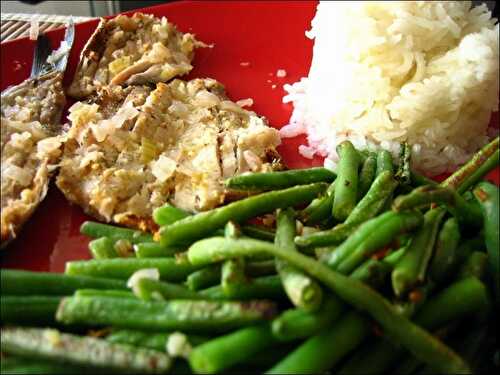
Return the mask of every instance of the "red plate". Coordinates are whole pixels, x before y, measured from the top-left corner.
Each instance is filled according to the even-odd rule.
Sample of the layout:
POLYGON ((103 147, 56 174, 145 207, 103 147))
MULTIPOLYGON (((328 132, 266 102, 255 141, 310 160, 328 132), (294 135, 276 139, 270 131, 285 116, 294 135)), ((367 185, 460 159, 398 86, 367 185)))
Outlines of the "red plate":
MULTIPOLYGON (((286 83, 292 83, 307 75, 312 52, 312 42, 304 35, 315 12, 316 2, 305 1, 239 2, 185 1, 143 9, 143 12, 166 17, 178 26, 181 31, 195 33, 199 39, 209 44, 214 43, 214 48, 198 50, 194 63, 195 68, 187 78, 212 77, 222 82, 233 100, 253 97, 254 103, 253 110, 267 117, 272 125, 279 128, 288 122, 293 106, 281 102, 284 93, 282 86, 286 83), (277 69, 285 69, 288 75, 284 78, 276 78, 277 69)), ((80 208, 69 205, 55 186, 51 186, 47 197, 24 228, 18 239, 1 254, 1 267, 57 271, 63 271, 65 261, 90 258, 87 249, 88 239, 79 234, 79 226, 87 218, 80 208)), ((33 42, 26 38, 1 44, 1 90, 10 85, 19 83, 29 76, 34 46, 33 42)), ((303 137, 285 139, 279 151, 290 168, 298 168, 321 164, 322 159, 307 160, 298 155, 297 146, 305 141, 303 137)), ((97 20, 76 25, 76 37, 65 82, 70 81, 76 67, 81 49, 97 25, 97 20)), ((63 37, 64 30, 55 30, 47 34, 55 48, 63 37)), ((498 183, 499 176, 498 169, 488 176, 498 183)))

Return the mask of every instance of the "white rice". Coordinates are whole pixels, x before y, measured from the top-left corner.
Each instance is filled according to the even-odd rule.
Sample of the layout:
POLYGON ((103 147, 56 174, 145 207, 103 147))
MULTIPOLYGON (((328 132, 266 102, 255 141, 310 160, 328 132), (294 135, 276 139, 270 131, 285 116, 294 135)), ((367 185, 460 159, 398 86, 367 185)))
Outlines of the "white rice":
POLYGON ((473 8, 469 1, 357 2, 320 2, 311 29, 306 35, 314 41, 313 57, 308 77, 284 88, 288 93, 282 102, 293 102, 294 108, 289 124, 281 129, 281 137, 291 137, 301 134, 307 134, 308 145, 300 146, 299 152, 307 158, 317 154, 325 157, 325 167, 334 168, 338 159, 335 146, 348 138, 359 149, 388 149, 397 157, 400 142, 408 141, 413 148, 412 162, 415 167, 431 175, 453 170, 468 159, 474 152, 488 141, 488 128, 491 112, 498 109, 499 77, 499 26, 485 5, 473 8))

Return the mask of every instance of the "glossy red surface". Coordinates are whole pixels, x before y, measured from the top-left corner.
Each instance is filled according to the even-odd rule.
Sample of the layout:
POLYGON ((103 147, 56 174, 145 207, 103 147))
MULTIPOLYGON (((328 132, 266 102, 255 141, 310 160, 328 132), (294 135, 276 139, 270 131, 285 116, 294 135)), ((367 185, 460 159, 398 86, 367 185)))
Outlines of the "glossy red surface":
MULTIPOLYGON (((316 2, 306 1, 238 2, 186 1, 145 8, 144 12, 166 17, 177 25, 181 31, 195 33, 197 38, 215 47, 198 50, 194 63, 195 68, 187 78, 212 77, 224 83, 230 97, 235 100, 252 97, 254 101, 253 110, 267 117, 272 125, 279 128, 288 122, 292 109, 291 104, 282 104, 283 84, 295 82, 303 76, 307 75, 312 52, 312 42, 305 37, 304 33, 310 26, 310 22, 315 12, 316 2), (286 78, 276 78, 277 69, 286 69, 286 78), (240 64, 249 62, 249 67, 240 64)), ((87 218, 80 208, 70 206, 55 186, 51 186, 47 197, 24 228, 19 238, 0 255, 2 267, 38 270, 63 271, 65 262, 69 260, 90 258, 87 249, 88 239, 79 234, 79 226, 87 218)), ((35 43, 25 38, 1 44, 1 89, 19 83, 29 76, 35 43)), ((322 159, 307 160, 298 155, 297 146, 305 141, 303 137, 285 140, 279 150, 290 168, 298 168, 321 164, 322 159)), ((70 81, 77 63, 80 51, 97 25, 97 20, 76 25, 76 37, 66 77, 66 84, 70 81)), ((55 30, 48 33, 53 47, 57 47, 64 34, 64 30, 55 30)), ((489 177, 498 184, 499 174, 497 169, 489 177)))

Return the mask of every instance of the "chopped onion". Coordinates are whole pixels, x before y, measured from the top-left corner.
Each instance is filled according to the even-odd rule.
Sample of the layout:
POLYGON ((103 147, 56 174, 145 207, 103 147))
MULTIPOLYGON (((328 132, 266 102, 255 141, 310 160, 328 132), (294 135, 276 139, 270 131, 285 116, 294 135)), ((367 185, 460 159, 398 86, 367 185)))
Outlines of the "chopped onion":
POLYGON ((165 182, 168 178, 172 176, 178 164, 173 160, 163 155, 160 155, 159 159, 152 163, 151 170, 152 168, 152 173, 156 178, 162 182, 165 182))
POLYGON ((68 119, 74 124, 85 124, 91 121, 95 121, 98 119, 98 115, 99 105, 95 104, 90 105, 81 102, 77 102, 71 106, 68 111, 69 111, 68 119))
POLYGON ((260 170, 262 166, 262 162, 261 160, 253 151, 249 150, 246 150, 243 152, 243 156, 250 168, 253 172, 256 172, 260 170))
POLYGON ((237 113, 245 113, 245 110, 244 110, 239 106, 235 103, 232 102, 228 100, 227 100, 220 102, 220 109, 222 110, 226 110, 231 111, 237 113))
POLYGON ((12 164, 2 169, 2 177, 4 177, 15 181, 22 186, 27 186, 31 184, 32 177, 32 173, 29 171, 12 164))
POLYGON ((296 220, 296 233, 299 235, 303 235, 303 232, 304 226, 300 220, 296 220))
POLYGON ((148 163, 156 158, 156 157, 158 153, 158 148, 154 142, 149 139, 145 137, 142 137, 141 142, 141 154, 142 160, 144 163, 148 163))
POLYGON ((281 78, 286 77, 287 73, 286 70, 282 69, 278 69, 276 75, 277 77, 281 78))
POLYGON ((206 90, 203 90, 198 92, 195 96, 195 101, 197 105, 204 107, 210 107, 215 106, 219 104, 220 100, 218 96, 206 90))
POLYGON ((84 157, 80 160, 80 164, 79 166, 80 168, 84 168, 92 162, 95 161, 99 160, 100 158, 104 156, 104 155, 102 152, 98 151, 93 151, 86 153, 84 157))
POLYGON ((127 287, 131 288, 133 292, 135 295, 139 295, 139 292, 137 288, 137 283, 142 279, 146 279, 159 280, 160 278, 159 270, 156 268, 144 268, 146 269, 141 269, 133 273, 130 277, 127 282, 127 287))
POLYGON ((179 101, 175 100, 174 100, 168 109, 168 111, 175 115, 181 118, 182 118, 186 117, 189 113, 189 109, 187 105, 179 101))
POLYGON ((152 49, 148 52, 146 56, 144 56, 144 59, 151 61, 153 63, 158 63, 163 62, 167 60, 171 57, 171 53, 169 49, 162 44, 164 43, 158 42, 157 42, 153 44, 152 49))
POLYGON ((6 118, 2 117, 2 125, 4 124, 17 130, 21 132, 26 132, 24 131, 30 132, 33 137, 37 139, 42 139, 48 136, 47 135, 44 129, 41 124, 37 121, 29 122, 13 121, 6 118))
POLYGON ((180 332, 174 332, 168 336, 166 347, 166 351, 170 356, 175 357, 188 358, 192 350, 192 346, 190 344, 186 335, 180 332))
POLYGON ((25 131, 26 132, 18 133, 13 133, 11 136, 9 144, 14 147, 19 149, 23 149, 25 150, 31 148, 32 144, 32 142, 30 142, 31 135, 29 132, 25 131))
POLYGON ((112 121, 108 120, 104 120, 97 123, 92 123, 89 125, 95 138, 97 142, 103 142, 106 138, 106 137, 114 132, 116 128, 114 126, 112 121))
POLYGON ((58 330, 54 329, 46 329, 43 333, 44 338, 54 347, 59 346, 61 343, 61 338, 60 333, 58 330))
POLYGON ((118 239, 114 245, 114 248, 120 256, 121 257, 128 257, 132 255, 133 253, 133 246, 131 242, 129 240, 125 239, 118 239))
POLYGON ((60 148, 62 143, 60 138, 58 137, 49 137, 38 142, 37 145, 37 155, 40 159, 41 158, 48 156, 52 154, 57 154, 57 156, 60 152, 60 148))
POLYGON ((125 122, 134 118, 139 114, 139 111, 131 105, 121 107, 110 120, 111 121, 113 122, 116 128, 121 128, 125 122))
POLYGON ((249 107, 253 105, 254 103, 252 98, 248 98, 246 99, 242 99, 237 101, 236 104, 241 107, 245 107, 247 106, 249 107))

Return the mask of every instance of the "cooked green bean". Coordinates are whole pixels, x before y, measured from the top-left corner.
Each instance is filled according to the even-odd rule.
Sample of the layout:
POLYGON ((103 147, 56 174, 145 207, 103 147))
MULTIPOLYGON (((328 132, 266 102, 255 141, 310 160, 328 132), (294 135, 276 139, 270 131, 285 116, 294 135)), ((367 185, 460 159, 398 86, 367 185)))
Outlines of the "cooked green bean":
POLYGON ((247 278, 245 275, 245 263, 243 257, 238 259, 231 259, 227 260, 222 264, 221 273, 221 286, 224 294, 230 298, 238 293, 238 290, 241 285, 247 283, 247 278))
POLYGON ((347 302, 359 310, 366 311, 379 323, 384 331, 393 339, 412 352, 416 357, 424 362, 437 366, 438 371, 449 373, 463 373, 469 371, 467 364, 451 350, 431 335, 400 315, 396 309, 381 295, 361 282, 344 276, 331 270, 327 266, 297 252, 291 252, 262 241, 241 239, 235 240, 214 237, 209 239, 202 240, 192 245, 188 251, 188 257, 193 264, 203 265, 226 259, 242 256, 247 256, 252 253, 260 253, 265 252, 282 258, 311 276, 316 278, 347 302))
MULTIPOLYGON (((393 371, 399 375, 405 375, 418 374, 417 370, 422 366, 421 362, 415 358, 411 356, 407 356, 407 358, 402 360, 398 365, 393 371)), ((435 373, 434 372, 434 370, 432 370, 427 372, 427 374, 435 373)))
POLYGON ((334 173, 328 169, 321 167, 315 168, 301 169, 273 172, 266 172, 256 173, 248 172, 230 178, 225 181, 225 185, 231 189, 242 190, 258 190, 262 191, 267 190, 283 189, 299 185, 303 185, 321 182, 331 183, 336 177, 334 173))
POLYGON ((247 361, 260 351, 275 345, 277 342, 272 335, 268 324, 263 324, 240 329, 226 335, 215 338, 205 343, 194 348, 189 356, 189 362, 195 373, 207 373, 211 374, 218 373, 235 365, 247 361))
POLYGON ((120 257, 115 248, 114 246, 116 241, 108 237, 100 237, 89 242, 89 250, 92 255, 94 259, 108 259, 120 257))
POLYGON ((88 288, 99 289, 128 289, 124 281, 106 278, 82 276, 73 276, 55 273, 43 272, 36 272, 17 270, 1 269, 0 274, 1 278, 0 282, 2 295, 55 295, 57 296, 73 294, 76 290, 88 288))
POLYGON ((322 373, 330 369, 348 353, 353 349, 358 346, 368 333, 370 328, 369 321, 357 312, 350 312, 345 315, 339 320, 329 329, 312 337, 307 340, 272 368, 265 373, 272 374, 313 373, 322 373))
POLYGON ((337 297, 330 295, 326 295, 323 303, 319 310, 312 312, 307 312, 301 309, 295 308, 284 311, 281 315, 274 319, 272 323, 272 328, 273 336, 282 341, 290 341, 296 339, 309 337, 320 332, 328 327, 333 322, 337 319, 344 310, 344 305, 337 297))
POLYGON ((443 224, 436 241, 433 257, 429 265, 429 277, 435 282, 439 284, 441 283, 449 276, 451 267, 455 264, 456 251, 460 241, 460 232, 458 223, 456 218, 450 218, 443 224))
POLYGON ((241 229, 237 224, 232 221, 230 221, 225 225, 224 230, 224 236, 228 238, 237 238, 241 236, 241 229))
POLYGON ((186 284, 190 290, 195 291, 211 287, 219 283, 221 278, 221 268, 220 264, 215 264, 203 268, 192 273, 188 276, 186 280, 186 284))
POLYGON ((399 297, 408 292, 413 288, 425 281, 426 273, 430 260, 432 256, 440 224, 445 213, 444 209, 436 208, 427 212, 424 216, 424 221, 423 225, 415 235, 408 247, 404 255, 393 271, 391 276, 393 289, 396 295, 399 297))
POLYGON ((155 223, 161 226, 168 225, 191 215, 190 213, 183 210, 179 208, 175 207, 168 203, 153 210, 153 219, 155 223))
POLYGON ((207 299, 216 300, 225 300, 229 299, 240 300, 258 299, 262 298, 271 299, 282 299, 286 297, 285 291, 284 291, 280 277, 276 275, 260 277, 248 280, 244 283, 237 284, 235 288, 231 289, 230 295, 223 291, 222 286, 218 285, 199 291, 199 294, 203 296, 207 299))
POLYGON ((141 299, 146 301, 155 300, 159 300, 186 299, 196 300, 197 299, 204 299, 199 294, 182 285, 164 282, 159 281, 147 278, 140 278, 137 282, 133 289, 135 294, 141 299))
POLYGON ((245 267, 245 272, 248 276, 253 277, 266 276, 275 275, 277 272, 276 267, 276 263, 274 259, 270 260, 258 261, 246 262, 245 267))
POLYGON ((326 246, 337 245, 341 243, 349 237, 360 225, 356 223, 352 224, 338 224, 333 228, 329 230, 321 231, 296 237, 294 242, 300 247, 319 247, 326 246))
MULTIPOLYGON (((302 272, 291 266, 284 260, 276 258, 276 266, 284 288, 290 300, 294 305, 302 308, 308 311, 313 311, 319 308, 322 300, 322 290, 318 283, 302 272)), ((281 210, 277 215, 277 226, 275 240, 275 244, 290 251, 296 251, 294 240, 296 229, 295 214, 292 208, 285 210, 281 210)))
MULTIPOLYGON (((20 357, 13 358, 10 354, 7 358, 3 357, 0 366, 0 372, 4 375, 37 375, 42 374, 46 375, 53 374, 81 374, 89 368, 77 366, 69 366, 66 364, 53 363, 45 360, 34 360, 30 358, 20 357)), ((100 372, 94 370, 94 373, 100 374, 100 372)))
POLYGON ((56 315, 57 321, 66 324, 73 324, 93 326, 112 325, 116 327, 153 331, 170 330, 218 332, 253 324, 272 318, 275 314, 275 306, 272 302, 266 301, 231 302, 227 301, 171 300, 167 302, 151 301, 147 302, 139 300, 102 297, 70 297, 62 300, 56 315))
POLYGON ((90 221, 85 221, 80 228, 80 232, 83 234, 93 238, 108 237, 114 240, 118 240, 123 239, 128 240, 134 244, 142 242, 153 242, 153 238, 151 234, 135 230, 111 225, 90 221))
MULTIPOLYGON (((221 286, 225 295, 231 298, 241 284, 245 284, 247 280, 245 273, 245 261, 242 257, 238 259, 230 259, 223 262, 221 269, 221 286)), ((229 221, 224 228, 225 237, 235 239, 240 237, 241 232, 239 226, 232 221, 229 221)))
POLYGON ((366 284, 371 286, 378 285, 382 284, 390 273, 393 268, 394 267, 384 261, 373 259, 368 259, 362 264, 353 272, 351 276, 359 280, 364 280, 366 284))
POLYGON ((170 257, 175 256, 175 254, 179 253, 187 249, 183 247, 166 247, 157 242, 145 242, 143 243, 139 243, 134 245, 133 247, 137 258, 153 258, 170 257))
POLYGON ((359 185, 357 201, 361 200, 366 194, 370 188, 375 178, 376 174, 376 169, 377 165, 376 156, 373 154, 369 154, 363 163, 359 176, 359 185))
POLYGON ((445 187, 433 186, 420 186, 406 195, 399 196, 393 203, 392 208, 397 211, 421 207, 429 207, 433 203, 444 204, 447 208, 457 219, 465 224, 475 227, 481 222, 481 213, 479 207, 467 201, 455 191, 445 187))
POLYGON ((411 171, 411 185, 417 187, 425 185, 438 186, 439 184, 433 180, 429 178, 414 171, 411 171))
MULTIPOLYGON (((444 187, 449 187, 463 193, 462 185, 466 182, 469 177, 473 176, 478 169, 499 149, 499 138, 498 136, 482 148, 465 164, 446 179, 440 185, 444 187)), ((470 186, 474 184, 474 181, 470 180, 466 183, 470 186)))
MULTIPOLYGON (((474 278, 470 278, 462 280, 456 281, 424 304, 415 318, 415 322, 424 328, 430 330, 434 330, 438 328, 442 325, 453 321, 482 309, 488 309, 489 305, 489 300, 486 289, 482 283, 474 278)), ((406 353, 405 350, 386 340, 378 340, 361 353, 362 357, 357 355, 345 364, 345 366, 338 372, 342 374, 367 374, 386 373, 392 365, 406 353)))
POLYGON ((355 207, 357 201, 358 187, 358 169, 360 162, 359 156, 352 144, 348 141, 345 141, 336 147, 340 159, 337 168, 337 179, 335 185, 334 199, 332 209, 332 214, 335 219, 339 221, 344 221, 355 207))
POLYGON ((399 165, 395 175, 396 180, 400 182, 404 186, 411 184, 411 172, 410 168, 411 158, 411 146, 406 142, 401 144, 399 165))
POLYGON ((181 220, 160 229, 160 242, 164 245, 168 245, 190 241, 190 242, 210 234, 219 228, 223 227, 228 221, 243 222, 256 216, 271 212, 279 208, 285 208, 309 202, 326 189, 327 185, 322 183, 318 183, 308 185, 298 186, 282 190, 273 191, 261 194, 228 204, 228 205, 194 215, 181 220))
POLYGON ((475 277, 481 280, 485 277, 488 264, 488 256, 485 252, 473 251, 462 265, 458 273, 458 277, 461 278, 475 277))
POLYGON ((462 181, 457 191, 460 195, 465 192, 472 187, 478 183, 492 170, 499 165, 500 159, 500 151, 498 148, 487 160, 480 164, 478 168, 469 175, 466 179, 462 181))
POLYGON ((384 171, 378 175, 373 182, 368 191, 361 200, 354 208, 346 220, 344 224, 358 223, 358 224, 366 221, 376 216, 382 209, 388 200, 392 195, 398 184, 398 183, 394 178, 392 172, 384 171))
POLYGON ((78 261, 67 262, 65 272, 67 275, 107 277, 117 279, 121 279, 126 280, 135 272, 141 269, 148 268, 158 268, 162 280, 175 282, 182 281, 191 273, 200 268, 189 264, 187 260, 171 258, 116 258, 114 259, 78 261))
POLYGON ((280 343, 273 346, 271 351, 269 348, 260 351, 256 354, 250 359, 241 363, 240 369, 238 366, 234 366, 230 371, 235 372, 246 372, 250 371, 257 372, 259 371, 262 372, 263 368, 268 368, 276 363, 286 356, 295 347, 294 343, 280 343))
POLYGON ((390 152, 386 150, 382 150, 377 152, 377 160, 376 177, 384 171, 388 171, 394 173, 394 169, 392 156, 390 152))
POLYGON ((328 188, 324 195, 317 198, 312 201, 305 209, 301 211, 299 215, 301 220, 307 225, 314 225, 326 220, 331 217, 332 213, 332 208, 336 183, 336 179, 328 188))
POLYGON ((53 325, 55 321, 55 313, 62 297, 52 296, 16 296, 2 295, 0 299, 0 321, 4 324, 33 325, 53 325))
POLYGON ((353 234, 334 251, 326 262, 331 268, 345 274, 349 273, 352 271, 375 251, 380 250, 391 243, 399 235, 413 230, 422 224, 422 215, 416 211, 408 211, 397 213, 389 211, 363 223, 353 234))
POLYGON ((452 320, 457 316, 462 316, 480 311, 490 310, 490 300, 487 289, 481 281, 474 277, 469 277, 457 281, 442 291, 432 298, 420 309, 415 318, 415 322, 426 329, 433 330, 452 320))
POLYGON ((110 290, 90 289, 80 289, 74 292, 73 296, 95 297, 93 296, 100 297, 107 297, 124 298, 128 298, 137 299, 133 292, 125 290, 110 290))
MULTIPOLYGON (((344 304, 336 297, 331 295, 327 295, 323 304, 319 310, 315 312, 307 312, 301 309, 288 309, 275 319, 272 324, 273 335, 279 340, 286 341, 301 338, 305 338, 318 333, 325 329, 335 320, 336 320, 345 309, 344 304)), ((365 262, 351 274, 352 278, 362 281, 374 288, 381 286, 385 281, 387 276, 403 253, 405 249, 401 249, 380 260, 376 260, 370 259, 365 262)))
POLYGON ((244 235, 245 235, 252 238, 272 242, 274 241, 274 237, 275 235, 274 231, 270 229, 263 226, 255 225, 246 225, 241 228, 244 235))
MULTIPOLYGON (((167 342, 169 337, 173 333, 169 332, 154 333, 150 332, 124 329, 114 329, 111 333, 105 337, 105 340, 112 343, 121 344, 125 344, 165 352, 167 342)), ((198 345, 209 340, 208 337, 193 335, 188 335, 188 342, 193 345, 198 345)))
POLYGON ((60 332, 52 329, 26 328, 2 328, 1 333, 1 348, 2 352, 42 359, 70 365, 79 365, 87 367, 110 370, 127 371, 142 373, 163 373, 169 370, 172 364, 172 360, 167 354, 156 351, 111 343, 104 340, 91 337, 83 337, 60 332))
MULTIPOLYGON (((499 219, 500 211, 500 195, 498 187, 488 182, 480 182, 473 191, 478 202, 480 203, 483 215, 485 238, 486 246, 488 254, 491 273, 494 283, 494 288, 496 295, 496 301, 497 307, 500 307, 500 235, 499 231, 500 225, 499 219)), ((497 148, 498 146, 498 136, 497 139, 497 148)))

